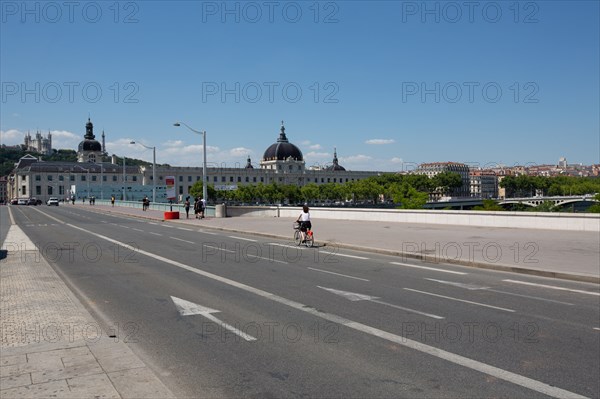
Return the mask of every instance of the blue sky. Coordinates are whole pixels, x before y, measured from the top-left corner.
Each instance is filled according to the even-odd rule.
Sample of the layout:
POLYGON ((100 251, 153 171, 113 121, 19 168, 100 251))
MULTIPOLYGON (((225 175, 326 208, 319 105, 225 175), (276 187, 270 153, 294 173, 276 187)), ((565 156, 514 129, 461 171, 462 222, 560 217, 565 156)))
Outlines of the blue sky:
POLYGON ((398 171, 423 162, 452 161, 477 165, 554 164, 563 155, 571 163, 600 163, 599 1, 479 1, 469 2, 375 1, 172 2, 156 1, 106 2, 22 2, 2 1, 0 48, 2 90, 0 124, 3 144, 21 144, 25 131, 53 131, 56 148, 75 148, 83 136, 88 115, 94 124, 97 137, 105 130, 108 152, 151 160, 151 150, 126 144, 132 139, 157 148, 157 162, 181 166, 201 166, 201 137, 171 125, 178 119, 207 134, 208 162, 229 165, 244 164, 248 155, 257 165, 265 149, 277 139, 281 120, 285 121, 287 137, 303 151, 307 165, 330 163, 336 146, 340 163, 348 169, 398 171))

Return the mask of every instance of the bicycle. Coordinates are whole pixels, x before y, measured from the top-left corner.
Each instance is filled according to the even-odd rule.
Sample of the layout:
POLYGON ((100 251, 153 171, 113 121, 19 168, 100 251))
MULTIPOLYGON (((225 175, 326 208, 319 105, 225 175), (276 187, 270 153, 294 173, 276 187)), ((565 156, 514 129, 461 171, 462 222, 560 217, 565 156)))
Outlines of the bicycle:
POLYGON ((313 246, 314 242, 314 236, 312 230, 307 230, 305 233, 305 239, 306 240, 302 241, 302 237, 300 223, 294 223, 293 227, 295 231, 294 234, 294 241, 298 247, 302 244, 309 248, 313 246))

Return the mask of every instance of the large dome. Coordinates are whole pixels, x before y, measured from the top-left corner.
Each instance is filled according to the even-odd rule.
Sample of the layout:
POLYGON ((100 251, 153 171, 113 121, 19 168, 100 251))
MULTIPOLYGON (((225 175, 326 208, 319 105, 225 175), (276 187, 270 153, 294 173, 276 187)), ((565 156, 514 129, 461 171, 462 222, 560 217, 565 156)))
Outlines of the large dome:
POLYGON ((87 140, 87 139, 81 142, 80 142, 78 147, 79 151, 102 151, 102 147, 100 143, 96 140, 87 140))
POLYGON ((303 161, 303 157, 302 153, 298 147, 293 144, 289 142, 285 134, 285 128, 282 123, 279 139, 278 137, 277 142, 268 147, 264 153, 263 157, 263 161, 280 160, 286 160, 290 158, 297 161, 303 161))

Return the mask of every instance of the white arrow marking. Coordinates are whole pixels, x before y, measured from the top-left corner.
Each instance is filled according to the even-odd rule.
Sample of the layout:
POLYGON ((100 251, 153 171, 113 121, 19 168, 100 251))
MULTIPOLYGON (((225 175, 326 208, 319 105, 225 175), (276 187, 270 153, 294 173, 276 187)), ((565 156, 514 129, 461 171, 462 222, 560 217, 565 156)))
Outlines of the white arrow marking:
POLYGON ((444 319, 444 317, 422 312, 412 309, 403 307, 378 300, 380 298, 367 295, 344 291, 318 286, 317 287, 328 291, 341 296, 351 301, 359 301, 364 300, 369 301, 391 307, 422 315, 436 319, 444 319))
POLYGON ((196 315, 200 315, 220 325, 224 328, 241 337, 247 341, 256 341, 256 338, 249 335, 221 321, 217 318, 211 315, 211 313, 217 313, 221 311, 199 305, 192 302, 171 296, 171 298, 179 312, 183 316, 196 315))

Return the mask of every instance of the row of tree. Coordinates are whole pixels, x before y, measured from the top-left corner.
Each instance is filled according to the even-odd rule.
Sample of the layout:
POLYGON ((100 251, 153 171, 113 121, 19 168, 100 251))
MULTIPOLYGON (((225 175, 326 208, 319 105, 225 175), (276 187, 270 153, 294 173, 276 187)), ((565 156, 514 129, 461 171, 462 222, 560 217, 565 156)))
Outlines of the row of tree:
MULTIPOLYGON (((400 204, 401 208, 419 209, 428 201, 429 193, 436 191, 445 194, 462 185, 462 180, 459 174, 452 172, 443 172, 432 178, 423 175, 414 175, 384 174, 346 183, 328 183, 319 185, 312 183, 299 187, 295 185, 281 185, 276 183, 251 185, 240 185, 234 190, 216 190, 210 184, 207 188, 209 199, 213 201, 217 200, 234 201, 244 203, 288 203, 292 204, 303 203, 346 201, 375 204, 385 201, 400 204)), ((190 194, 195 197, 202 195, 202 181, 198 181, 191 187, 190 194)))
POLYGON ((506 189, 506 198, 523 197, 530 197, 539 194, 546 196, 582 195, 600 192, 600 179, 595 177, 558 176, 554 177, 534 176, 521 175, 517 176, 506 176, 498 185, 506 189))

